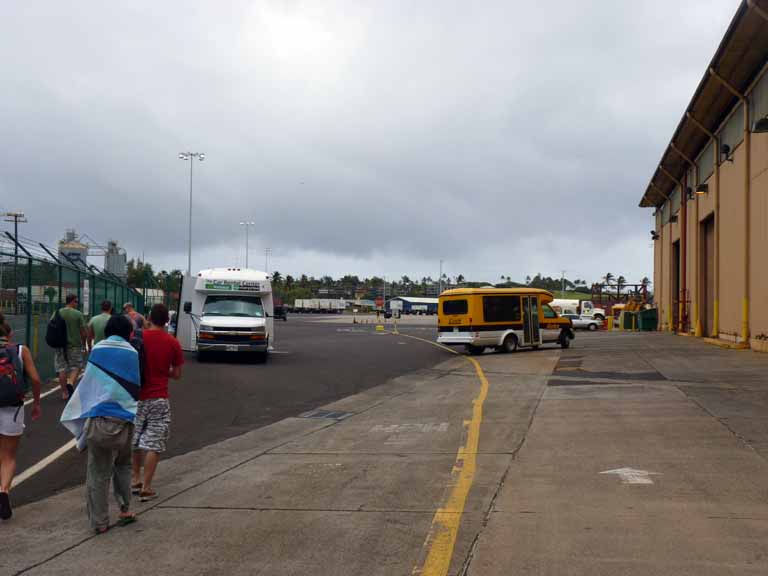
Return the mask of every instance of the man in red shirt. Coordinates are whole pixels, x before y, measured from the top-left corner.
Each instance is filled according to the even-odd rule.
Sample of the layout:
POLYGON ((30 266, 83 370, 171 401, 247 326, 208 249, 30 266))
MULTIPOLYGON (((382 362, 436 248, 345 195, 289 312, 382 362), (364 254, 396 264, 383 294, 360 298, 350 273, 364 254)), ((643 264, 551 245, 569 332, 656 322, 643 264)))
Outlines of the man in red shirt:
POLYGON ((169 379, 178 380, 181 376, 181 367, 184 362, 183 354, 178 340, 164 330, 169 318, 167 306, 155 303, 150 312, 150 326, 145 328, 143 334, 144 363, 143 376, 136 417, 134 421, 132 490, 138 494, 142 502, 149 501, 157 497, 157 493, 152 489, 152 482, 161 453, 165 451, 170 432, 171 414, 169 400, 169 379))

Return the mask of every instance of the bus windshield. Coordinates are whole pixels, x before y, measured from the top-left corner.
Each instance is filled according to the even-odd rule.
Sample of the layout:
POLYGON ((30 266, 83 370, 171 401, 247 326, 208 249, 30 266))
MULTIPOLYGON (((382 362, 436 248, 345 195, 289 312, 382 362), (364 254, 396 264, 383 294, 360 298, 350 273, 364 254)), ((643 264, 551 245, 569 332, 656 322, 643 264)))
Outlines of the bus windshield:
POLYGON ((264 318, 264 309, 260 297, 219 295, 212 295, 207 297, 203 310, 203 316, 222 316, 245 317, 264 318))

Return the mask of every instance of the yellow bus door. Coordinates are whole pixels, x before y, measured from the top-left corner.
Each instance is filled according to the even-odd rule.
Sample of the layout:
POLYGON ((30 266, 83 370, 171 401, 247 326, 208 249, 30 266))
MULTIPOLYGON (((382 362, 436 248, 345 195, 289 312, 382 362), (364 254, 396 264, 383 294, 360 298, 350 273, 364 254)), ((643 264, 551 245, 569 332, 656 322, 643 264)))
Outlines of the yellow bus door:
POLYGON ((525 296, 523 299, 523 313, 524 335, 524 345, 529 346, 541 344, 538 308, 538 296, 525 296))

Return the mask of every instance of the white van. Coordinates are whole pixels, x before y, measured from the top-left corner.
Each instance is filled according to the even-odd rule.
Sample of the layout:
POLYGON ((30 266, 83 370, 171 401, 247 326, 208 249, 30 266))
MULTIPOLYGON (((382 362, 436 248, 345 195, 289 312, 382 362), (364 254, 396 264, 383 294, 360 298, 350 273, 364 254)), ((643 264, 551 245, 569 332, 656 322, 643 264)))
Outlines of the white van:
POLYGON ((273 298, 269 276, 264 272, 242 268, 215 268, 200 271, 196 277, 184 276, 181 293, 181 308, 177 325, 177 336, 184 350, 197 352, 199 358, 209 351, 242 352, 258 353, 264 360, 274 345, 273 298))

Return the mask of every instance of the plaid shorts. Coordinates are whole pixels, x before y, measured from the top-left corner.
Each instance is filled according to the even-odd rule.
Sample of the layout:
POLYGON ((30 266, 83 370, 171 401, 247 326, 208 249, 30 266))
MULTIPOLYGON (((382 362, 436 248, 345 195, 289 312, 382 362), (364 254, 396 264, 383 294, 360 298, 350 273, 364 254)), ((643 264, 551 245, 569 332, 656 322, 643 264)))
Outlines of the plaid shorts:
POLYGON ((138 402, 137 412, 134 423, 133 449, 163 453, 166 449, 166 444, 170 434, 171 414, 169 400, 165 398, 142 400, 138 402))
POLYGON ((64 349, 55 349, 54 366, 57 373, 64 371, 70 372, 81 369, 83 365, 83 352, 81 348, 73 348, 68 348, 65 357, 64 349))

